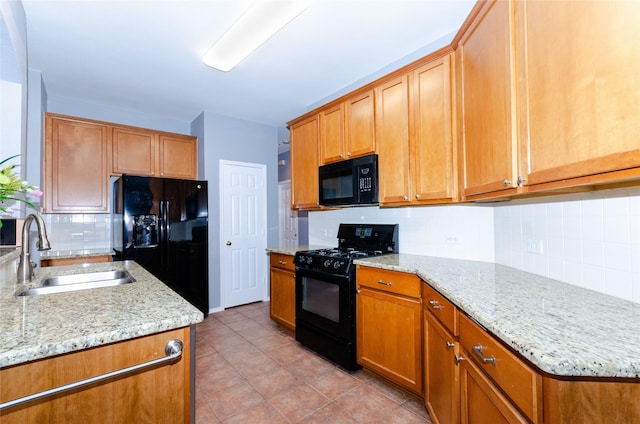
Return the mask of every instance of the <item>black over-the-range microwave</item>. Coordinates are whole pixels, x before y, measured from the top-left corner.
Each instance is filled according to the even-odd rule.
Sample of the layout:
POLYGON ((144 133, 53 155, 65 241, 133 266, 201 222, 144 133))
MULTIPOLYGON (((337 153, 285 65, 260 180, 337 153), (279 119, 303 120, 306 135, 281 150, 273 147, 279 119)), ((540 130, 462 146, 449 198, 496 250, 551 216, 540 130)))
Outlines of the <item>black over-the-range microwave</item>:
POLYGON ((378 204, 378 158, 376 154, 360 157, 325 165, 319 166, 319 204, 325 206, 357 206, 378 204))

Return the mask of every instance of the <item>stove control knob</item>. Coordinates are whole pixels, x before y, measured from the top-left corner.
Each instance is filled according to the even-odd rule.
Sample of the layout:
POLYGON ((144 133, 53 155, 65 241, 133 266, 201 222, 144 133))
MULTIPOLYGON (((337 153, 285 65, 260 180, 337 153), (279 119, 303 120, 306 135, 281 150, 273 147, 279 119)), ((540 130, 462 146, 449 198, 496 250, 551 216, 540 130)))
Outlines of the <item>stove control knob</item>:
POLYGON ((327 260, 329 259, 325 260, 324 265, 325 269, 326 268, 330 267, 331 263, 331 260, 327 260))
POLYGON ((312 257, 308 257, 306 258, 307 264, 311 264, 313 262, 313 258, 312 257))
POLYGON ((340 266, 344 264, 344 262, 340 261, 336 261, 334 264, 334 269, 338 269, 340 266))

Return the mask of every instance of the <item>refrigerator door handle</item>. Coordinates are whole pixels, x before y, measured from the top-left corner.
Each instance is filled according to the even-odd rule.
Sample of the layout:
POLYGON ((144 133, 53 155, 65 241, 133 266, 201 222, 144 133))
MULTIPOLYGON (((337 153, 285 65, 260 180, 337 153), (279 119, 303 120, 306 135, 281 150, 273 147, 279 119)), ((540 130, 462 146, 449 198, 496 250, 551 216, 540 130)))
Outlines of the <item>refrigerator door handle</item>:
POLYGON ((166 240, 169 241, 170 239, 170 232, 171 230, 168 218, 169 218, 169 209, 170 205, 168 200, 165 201, 164 216, 164 222, 166 234, 166 240))

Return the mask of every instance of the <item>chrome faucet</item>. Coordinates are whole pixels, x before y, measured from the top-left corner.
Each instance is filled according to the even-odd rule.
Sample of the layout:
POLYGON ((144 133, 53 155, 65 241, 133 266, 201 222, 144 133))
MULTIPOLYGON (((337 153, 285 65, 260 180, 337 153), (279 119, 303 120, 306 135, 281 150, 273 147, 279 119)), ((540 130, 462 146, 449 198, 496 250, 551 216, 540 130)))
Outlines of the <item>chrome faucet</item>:
POLYGON ((36 214, 31 214, 25 219, 22 232, 22 244, 17 273, 17 284, 25 283, 31 280, 34 275, 33 269, 35 265, 30 259, 30 247, 29 230, 33 221, 36 221, 38 233, 38 238, 37 247, 39 251, 47 250, 51 249, 50 243, 47 237, 46 228, 41 216, 36 214))

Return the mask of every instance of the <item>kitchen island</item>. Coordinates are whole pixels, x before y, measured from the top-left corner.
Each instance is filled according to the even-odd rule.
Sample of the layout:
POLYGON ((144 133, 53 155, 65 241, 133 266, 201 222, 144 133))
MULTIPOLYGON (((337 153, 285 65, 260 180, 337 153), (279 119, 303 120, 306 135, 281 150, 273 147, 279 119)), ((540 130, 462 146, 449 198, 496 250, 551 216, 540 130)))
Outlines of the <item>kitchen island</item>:
POLYGON ((36 268, 36 277, 25 287, 16 286, 15 277, 5 270, 0 281, 0 375, 2 382, 0 402, 7 402, 19 397, 153 360, 166 356, 165 343, 178 337, 184 344, 182 356, 170 364, 122 378, 118 377, 103 383, 90 385, 87 389, 73 389, 67 394, 4 409, 0 414, 3 423, 41 416, 56 417, 66 422, 117 422, 124 419, 158 420, 167 412, 179 422, 188 422, 191 418, 193 374, 192 364, 193 325, 203 320, 203 314, 136 263, 126 261, 118 262, 36 268), (135 282, 111 287, 29 296, 15 296, 18 291, 35 286, 46 277, 53 276, 125 269, 135 278, 135 282), (148 399, 151 392, 157 399, 148 399), (169 387, 165 392, 159 386, 169 387), (133 413, 127 418, 123 413, 133 413))

